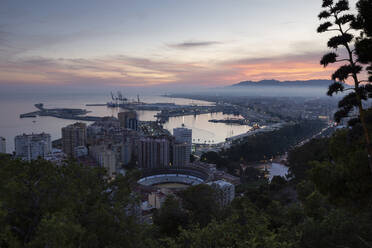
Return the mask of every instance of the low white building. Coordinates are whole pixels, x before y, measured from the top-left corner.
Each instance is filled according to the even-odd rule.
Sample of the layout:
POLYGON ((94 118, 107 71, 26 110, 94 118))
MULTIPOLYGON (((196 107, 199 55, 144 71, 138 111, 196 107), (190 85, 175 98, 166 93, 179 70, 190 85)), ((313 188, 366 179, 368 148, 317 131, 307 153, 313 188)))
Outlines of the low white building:
POLYGON ((152 192, 152 193, 148 195, 148 201, 149 205, 153 208, 160 209, 166 199, 167 195, 162 192, 158 191, 159 192, 152 192))
POLYGON ((217 201, 221 207, 223 207, 231 203, 232 201, 235 197, 235 186, 232 184, 228 182, 221 180, 216 180, 218 181, 213 181, 208 183, 208 185, 209 185, 216 190, 217 196, 217 201))
POLYGON ((60 149, 53 148, 51 153, 48 155, 44 156, 44 159, 49 161, 55 164, 59 165, 63 165, 67 160, 67 155, 60 149))
POLYGON ((75 147, 74 150, 74 154, 75 158, 84 157, 82 156, 87 156, 88 154, 88 150, 86 146, 77 146, 79 147, 75 147))

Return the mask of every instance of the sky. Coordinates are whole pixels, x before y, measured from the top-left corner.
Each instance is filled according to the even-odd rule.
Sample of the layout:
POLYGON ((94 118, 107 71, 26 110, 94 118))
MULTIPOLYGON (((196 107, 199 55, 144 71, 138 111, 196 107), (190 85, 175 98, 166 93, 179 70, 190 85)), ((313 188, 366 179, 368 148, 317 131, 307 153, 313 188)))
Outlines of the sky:
MULTIPOLYGON (((320 22, 317 17, 321 9, 321 0, 174 0, 1 0, 0 5, 0 86, 36 87, 40 86, 93 87, 174 87, 183 88, 224 86, 247 80, 255 81, 265 79, 290 80, 329 79, 333 68, 323 68, 319 63, 320 58, 327 49, 326 44, 329 34, 317 34, 316 29, 320 22)), ((356 0, 349 2, 354 7, 356 0)))

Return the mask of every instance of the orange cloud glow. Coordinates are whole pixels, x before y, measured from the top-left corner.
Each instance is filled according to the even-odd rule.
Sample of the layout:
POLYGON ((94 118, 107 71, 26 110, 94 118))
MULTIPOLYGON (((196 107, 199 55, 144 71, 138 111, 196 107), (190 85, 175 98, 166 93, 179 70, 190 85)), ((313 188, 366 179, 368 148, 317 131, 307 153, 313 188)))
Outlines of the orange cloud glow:
POLYGON ((188 63, 179 61, 148 59, 123 56, 114 56, 101 58, 83 59, 62 59, 32 58, 0 63, 0 83, 8 83, 15 82, 41 84, 97 84, 131 86, 146 86, 168 84, 192 84, 208 86, 217 85, 227 85, 246 80, 259 80, 266 79, 291 80, 328 79, 335 68, 330 67, 325 69, 319 64, 320 53, 318 54, 285 56, 272 58, 244 59, 233 61, 220 61, 211 63, 203 62, 188 63))

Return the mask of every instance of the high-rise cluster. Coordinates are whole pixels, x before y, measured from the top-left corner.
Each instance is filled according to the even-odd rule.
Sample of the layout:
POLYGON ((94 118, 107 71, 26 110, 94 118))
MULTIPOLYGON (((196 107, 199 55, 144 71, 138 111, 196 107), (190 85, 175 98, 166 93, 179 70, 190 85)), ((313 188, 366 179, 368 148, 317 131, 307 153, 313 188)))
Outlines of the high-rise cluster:
MULTIPOLYGON (((79 122, 63 127, 61 131, 61 141, 54 143, 60 147, 63 152, 64 156, 58 156, 65 160, 65 156, 76 159, 87 164, 97 165, 107 169, 109 176, 115 176, 115 174, 120 173, 127 167, 137 167, 144 170, 175 168, 182 168, 190 166, 190 158, 192 142, 192 130, 184 127, 173 129, 173 135, 156 122, 143 122, 139 125, 138 117, 136 111, 127 111, 118 113, 118 118, 112 117, 105 117, 88 126, 84 123, 79 122)), ((52 151, 50 134, 43 134, 20 135, 15 138, 16 150, 16 156, 29 161, 41 157, 54 161, 56 159, 51 155, 52 151)), ((0 148, 4 147, 0 138, 0 148)), ((54 152, 60 154, 60 150, 54 152)))

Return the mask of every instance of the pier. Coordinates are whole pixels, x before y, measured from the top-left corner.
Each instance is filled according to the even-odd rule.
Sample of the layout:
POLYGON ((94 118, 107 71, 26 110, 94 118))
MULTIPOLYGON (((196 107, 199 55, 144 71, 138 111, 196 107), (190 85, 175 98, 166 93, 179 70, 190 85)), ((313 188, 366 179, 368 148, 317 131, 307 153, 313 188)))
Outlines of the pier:
POLYGON ((35 107, 39 109, 39 111, 36 111, 23 114, 20 115, 20 118, 34 118, 38 116, 47 116, 65 119, 84 121, 98 121, 102 119, 102 117, 92 116, 86 116, 86 114, 90 112, 84 109, 62 108, 58 108, 48 109, 43 107, 45 106, 41 103, 39 103, 34 105, 35 107))

